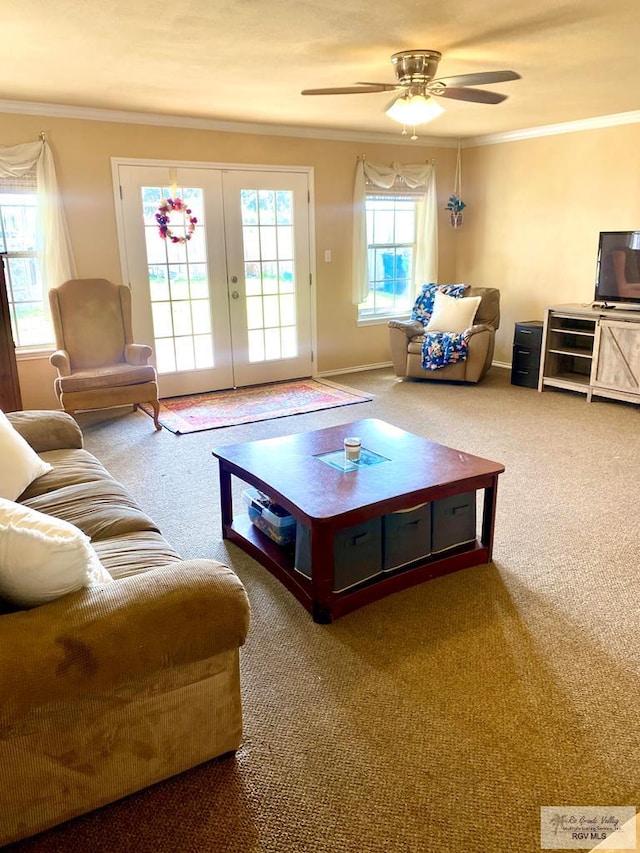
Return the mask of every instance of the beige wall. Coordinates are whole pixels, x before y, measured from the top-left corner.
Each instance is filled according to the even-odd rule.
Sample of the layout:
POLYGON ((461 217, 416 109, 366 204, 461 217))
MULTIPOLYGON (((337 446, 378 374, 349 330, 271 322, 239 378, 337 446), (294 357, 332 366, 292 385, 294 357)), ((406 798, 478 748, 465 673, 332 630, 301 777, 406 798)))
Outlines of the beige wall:
MULTIPOLYGON (((34 139, 45 129, 54 157, 80 277, 105 277, 117 282, 121 281, 111 170, 111 157, 120 157, 314 167, 315 197, 318 373, 389 361, 386 325, 356 327, 357 308, 351 304, 351 201, 356 156, 362 152, 370 159, 383 162, 423 162, 434 157, 437 167, 441 217, 440 274, 449 280, 455 273, 454 239, 448 227, 444 207, 453 182, 455 150, 451 148, 344 142, 231 133, 80 120, 4 114, 0 118, 0 145, 6 146, 34 139), (324 263, 324 249, 332 249, 332 263, 324 263)), ((46 359, 20 361, 19 371, 24 407, 33 408, 55 404, 51 389, 54 374, 46 359)))
POLYGON ((496 342, 495 361, 511 363, 514 322, 543 318, 544 306, 568 302, 591 303, 593 296, 599 231, 640 229, 640 194, 637 177, 640 172, 640 125, 627 125, 463 149, 463 196, 468 205, 462 229, 456 233, 456 279, 486 286, 497 286, 501 291, 502 319, 496 342))
MULTIPOLYGON (((386 326, 356 327, 356 308, 350 303, 351 197, 355 158, 360 153, 380 162, 436 160, 438 172, 440 281, 462 281, 501 288, 502 324, 498 335, 495 360, 510 364, 514 322, 542 318, 545 305, 566 302, 588 302, 592 300, 598 231, 640 228, 640 193, 635 191, 635 177, 640 171, 640 125, 629 125, 463 149, 463 196, 468 205, 461 230, 450 229, 444 207, 453 183, 456 150, 253 135, 4 114, 0 118, 0 146, 35 139, 45 129, 54 154, 80 275, 120 279, 110 157, 122 157, 309 166, 314 167, 317 273, 318 372, 329 372, 389 361, 386 326), (332 249, 332 264, 324 263, 324 249, 332 249)), ((27 408, 55 405, 52 389, 53 372, 45 358, 18 364, 24 404, 27 408)))

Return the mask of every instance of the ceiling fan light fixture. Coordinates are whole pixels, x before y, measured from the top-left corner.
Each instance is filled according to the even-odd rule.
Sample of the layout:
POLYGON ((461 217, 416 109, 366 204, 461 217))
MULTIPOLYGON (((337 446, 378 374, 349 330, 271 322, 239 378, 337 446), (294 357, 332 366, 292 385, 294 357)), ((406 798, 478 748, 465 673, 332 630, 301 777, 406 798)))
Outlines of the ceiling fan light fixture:
POLYGON ((413 127, 429 122, 445 111, 432 97, 419 94, 410 94, 398 97, 385 111, 387 116, 400 124, 413 127))

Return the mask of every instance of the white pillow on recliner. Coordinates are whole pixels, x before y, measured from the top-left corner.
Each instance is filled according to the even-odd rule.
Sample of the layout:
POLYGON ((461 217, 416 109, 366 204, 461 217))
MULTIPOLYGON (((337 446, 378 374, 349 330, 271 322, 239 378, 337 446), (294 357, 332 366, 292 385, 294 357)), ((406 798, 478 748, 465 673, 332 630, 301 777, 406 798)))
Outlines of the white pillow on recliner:
POLYGON ((433 312, 425 330, 431 332, 435 331, 444 332, 463 332, 472 325, 481 300, 480 296, 472 297, 454 298, 439 291, 435 293, 433 312))

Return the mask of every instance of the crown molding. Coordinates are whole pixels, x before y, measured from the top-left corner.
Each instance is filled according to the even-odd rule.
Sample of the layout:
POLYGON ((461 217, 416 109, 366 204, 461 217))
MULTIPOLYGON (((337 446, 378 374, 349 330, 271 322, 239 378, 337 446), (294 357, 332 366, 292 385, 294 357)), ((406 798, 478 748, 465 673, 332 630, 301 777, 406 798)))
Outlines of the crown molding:
MULTIPOLYGON (((94 108, 55 104, 6 100, 0 99, 0 113, 40 116, 107 122, 182 128, 244 134, 279 136, 337 141, 448 148, 457 148, 458 137, 421 136, 417 143, 400 134, 348 131, 325 128, 235 122, 201 118, 94 108)), ((630 124, 640 123, 640 110, 585 119, 461 139, 461 148, 476 147, 630 124)))
POLYGON ((631 124, 640 123, 640 111, 635 111, 608 115, 585 119, 506 132, 474 137, 469 137, 461 142, 461 147, 468 148, 543 137, 605 128, 610 127, 631 124))
POLYGON ((0 113, 6 113, 97 121, 171 127, 257 135, 285 136, 338 141, 382 143, 386 144, 453 148, 457 147, 457 138, 420 136, 418 143, 400 134, 348 131, 337 130, 326 128, 246 123, 148 113, 113 110, 43 103, 5 100, 0 99, 0 113))

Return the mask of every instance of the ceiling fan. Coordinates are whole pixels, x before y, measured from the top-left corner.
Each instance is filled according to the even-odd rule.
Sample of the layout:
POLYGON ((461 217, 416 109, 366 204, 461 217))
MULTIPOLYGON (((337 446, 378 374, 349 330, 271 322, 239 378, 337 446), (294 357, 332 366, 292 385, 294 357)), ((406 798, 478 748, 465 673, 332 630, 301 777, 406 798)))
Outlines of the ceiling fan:
POLYGON ((496 104, 506 100, 506 95, 488 90, 471 87, 520 79, 520 74, 510 70, 470 73, 435 79, 437 70, 442 54, 434 50, 409 50, 392 54, 391 59, 397 79, 397 83, 382 83, 360 82, 352 86, 329 88, 305 89, 300 94, 308 95, 375 93, 399 90, 399 94, 385 107, 386 115, 402 124, 413 126, 430 121, 444 110, 432 98, 447 98, 485 104, 496 104))

